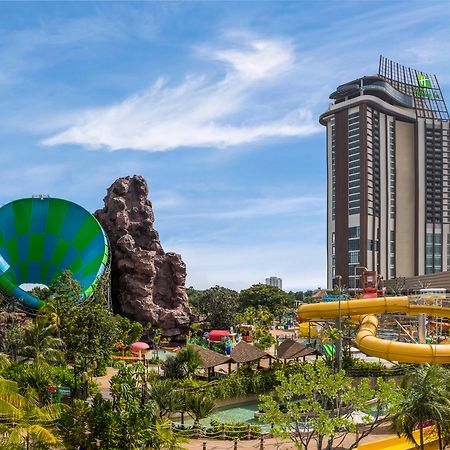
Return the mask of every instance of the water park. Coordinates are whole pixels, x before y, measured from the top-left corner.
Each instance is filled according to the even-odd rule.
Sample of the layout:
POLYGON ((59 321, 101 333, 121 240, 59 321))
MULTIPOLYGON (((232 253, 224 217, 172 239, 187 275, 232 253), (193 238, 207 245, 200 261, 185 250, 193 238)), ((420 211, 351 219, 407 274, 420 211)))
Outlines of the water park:
POLYGON ((377 283, 377 273, 364 273, 362 289, 353 292, 337 287, 319 297, 313 293, 287 294, 277 287, 257 284, 239 293, 219 286, 203 291, 188 290, 192 319, 184 335, 173 335, 153 322, 144 324, 126 317, 117 307, 118 292, 113 277, 122 267, 116 265, 116 237, 101 214, 94 215, 73 202, 42 196, 12 201, 0 208, 0 282, 2 313, 0 372, 5 419, 12 427, 1 432, 4 448, 19 448, 28 442, 28 448, 114 448, 113 440, 119 435, 136 435, 136 448, 197 448, 208 449, 247 448, 245 442, 258 448, 341 448, 376 449, 443 448, 450 436, 435 410, 444 415, 449 407, 440 397, 438 406, 431 401, 432 392, 444 397, 449 386, 446 365, 450 363, 450 308, 444 289, 422 289, 414 294, 390 296, 377 283), (425 408, 424 416, 414 416, 417 397, 425 408), (103 426, 115 427, 117 431, 99 435, 100 419, 103 426), (134 408, 139 411, 139 418, 130 415, 134 408), (108 409, 109 419, 99 417, 108 409))

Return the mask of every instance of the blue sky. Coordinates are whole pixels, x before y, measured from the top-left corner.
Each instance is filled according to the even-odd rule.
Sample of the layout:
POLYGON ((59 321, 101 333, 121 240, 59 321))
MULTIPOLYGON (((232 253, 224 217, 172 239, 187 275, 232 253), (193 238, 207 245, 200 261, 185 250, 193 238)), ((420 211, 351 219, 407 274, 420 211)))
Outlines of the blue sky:
POLYGON ((285 289, 306 289, 325 285, 326 180, 324 132, 317 119, 329 104, 328 95, 339 84, 359 76, 376 73, 380 53, 405 65, 437 74, 446 97, 450 99, 450 10, 448 2, 315 1, 165 2, 0 3, 0 180, 0 204, 25 196, 42 193, 73 200, 93 211, 101 206, 106 189, 117 177, 141 173, 148 181, 158 228, 165 250, 181 253, 187 264, 188 284, 202 289, 217 284, 240 290, 271 275, 282 276, 285 289))

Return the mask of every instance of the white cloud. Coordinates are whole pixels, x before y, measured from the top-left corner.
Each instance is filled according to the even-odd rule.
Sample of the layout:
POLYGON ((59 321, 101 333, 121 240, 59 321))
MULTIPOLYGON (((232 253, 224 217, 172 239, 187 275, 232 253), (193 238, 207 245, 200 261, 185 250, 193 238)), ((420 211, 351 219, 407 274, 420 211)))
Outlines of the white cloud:
POLYGON ((80 114, 80 118, 72 122, 68 128, 44 141, 44 145, 77 144, 91 148, 111 150, 130 149, 154 152, 171 150, 182 147, 217 147, 222 148, 249 143, 269 138, 303 136, 319 132, 320 128, 315 122, 309 110, 273 112, 272 117, 258 120, 259 105, 251 103, 254 96, 270 83, 282 84, 282 74, 292 68, 294 56, 290 45, 284 41, 270 40, 250 40, 245 49, 221 50, 213 52, 213 58, 231 66, 221 80, 212 80, 205 76, 189 76, 177 86, 170 86, 161 78, 151 88, 136 94, 112 106, 90 109, 80 114))
POLYGON ((269 40, 254 40, 249 42, 249 48, 246 50, 239 49, 227 50, 221 50, 214 53, 217 60, 231 64, 234 69, 245 79, 252 80, 262 79, 284 71, 293 66, 294 58, 292 49, 289 43, 269 40))
MULTIPOLYGON (((304 216, 319 215, 325 214, 326 198, 315 196, 294 196, 264 197, 233 200, 232 207, 228 207, 230 202, 219 204, 217 199, 207 207, 200 210, 196 204, 192 202, 183 201, 178 197, 175 198, 174 194, 170 194, 165 202, 164 195, 162 199, 162 208, 167 204, 172 207, 175 206, 175 199, 177 202, 177 207, 183 203, 187 211, 183 211, 173 214, 169 214, 169 217, 173 218, 179 215, 185 218, 196 219, 224 220, 251 219, 272 216, 300 215, 304 216)), ((159 206, 161 201, 157 199, 154 203, 159 206)))

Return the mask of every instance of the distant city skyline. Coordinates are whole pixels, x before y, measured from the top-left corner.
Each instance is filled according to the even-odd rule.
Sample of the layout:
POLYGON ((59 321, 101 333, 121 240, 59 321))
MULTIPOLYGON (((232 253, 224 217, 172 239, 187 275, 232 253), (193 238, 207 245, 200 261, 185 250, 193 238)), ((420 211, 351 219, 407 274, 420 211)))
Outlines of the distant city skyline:
POLYGON ((274 273, 283 279, 285 291, 313 289, 326 285, 326 174, 325 131, 317 119, 329 104, 328 95, 341 83, 376 72, 379 53, 427 73, 438 73, 444 96, 450 99, 450 10, 446 2, 295 2, 196 2, 166 2, 14 2, 0 3, 0 99, 2 103, 0 133, 2 162, 0 204, 41 193, 74 201, 92 212, 101 207, 107 189, 117 177, 139 174, 147 179, 155 214, 155 224, 165 250, 180 253, 187 265, 187 284, 203 290, 216 284, 239 290, 274 273))
POLYGON ((283 289, 282 284, 282 278, 274 276, 271 276, 265 279, 265 283, 266 285, 278 287, 278 288, 283 289))

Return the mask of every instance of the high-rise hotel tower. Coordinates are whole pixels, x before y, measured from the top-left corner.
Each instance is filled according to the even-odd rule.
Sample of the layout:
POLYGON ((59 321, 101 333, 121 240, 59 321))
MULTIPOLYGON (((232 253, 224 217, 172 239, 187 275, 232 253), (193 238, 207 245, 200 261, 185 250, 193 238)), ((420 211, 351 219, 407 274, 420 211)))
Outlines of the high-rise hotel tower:
POLYGON ((327 128, 328 214, 328 288, 332 287, 338 278, 343 286, 358 287, 360 274, 364 270, 376 271, 385 279, 414 276, 450 270, 450 170, 449 115, 436 77, 398 64, 380 56, 379 74, 375 76, 365 76, 339 86, 330 96, 334 102, 320 118, 320 123, 327 128))

